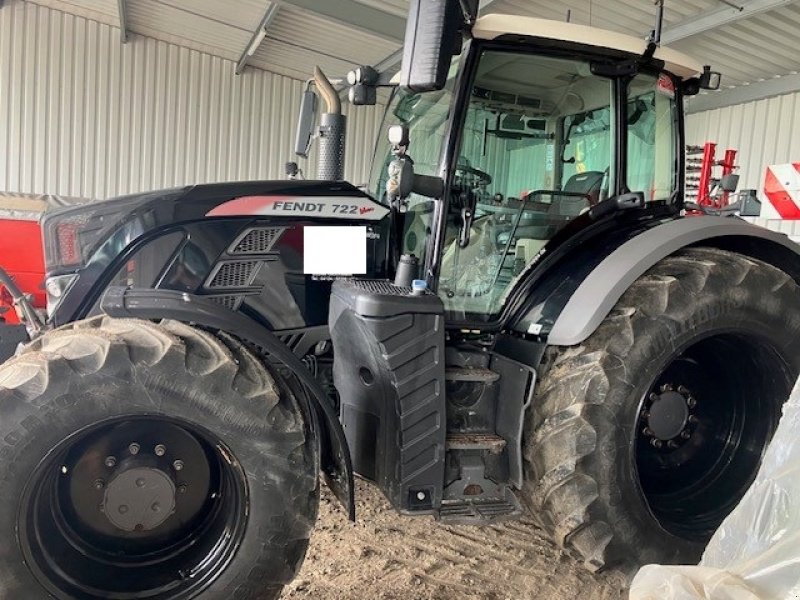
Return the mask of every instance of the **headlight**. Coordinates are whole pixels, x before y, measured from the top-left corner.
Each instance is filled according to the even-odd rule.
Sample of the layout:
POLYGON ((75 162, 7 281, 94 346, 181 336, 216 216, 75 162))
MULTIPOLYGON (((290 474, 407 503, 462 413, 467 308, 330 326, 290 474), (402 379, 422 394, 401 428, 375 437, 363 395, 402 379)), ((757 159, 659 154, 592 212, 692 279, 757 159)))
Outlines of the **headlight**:
MULTIPOLYGON (((46 273, 74 272, 86 265, 98 249, 111 238, 118 234, 125 238, 141 233, 141 225, 137 228, 135 223, 138 213, 153 200, 182 195, 185 190, 175 189, 127 196, 46 212, 41 222, 45 254, 46 273)), ((128 239, 114 240, 118 247, 107 249, 112 253, 112 257, 128 243, 128 239)))
POLYGON ((55 276, 47 278, 45 282, 45 287, 47 303, 47 313, 50 317, 58 305, 65 294, 78 278, 78 274, 70 274, 68 275, 55 276))

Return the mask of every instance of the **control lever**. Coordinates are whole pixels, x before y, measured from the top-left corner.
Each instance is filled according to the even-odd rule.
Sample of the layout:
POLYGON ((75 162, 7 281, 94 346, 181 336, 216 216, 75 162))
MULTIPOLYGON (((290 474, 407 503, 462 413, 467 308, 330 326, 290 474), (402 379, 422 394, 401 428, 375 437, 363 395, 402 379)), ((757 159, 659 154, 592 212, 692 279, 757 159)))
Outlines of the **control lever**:
POLYGON ((462 222, 458 238, 458 245, 461 249, 467 247, 469 243, 471 227, 474 219, 474 210, 470 207, 463 207, 461 210, 461 218, 462 222))

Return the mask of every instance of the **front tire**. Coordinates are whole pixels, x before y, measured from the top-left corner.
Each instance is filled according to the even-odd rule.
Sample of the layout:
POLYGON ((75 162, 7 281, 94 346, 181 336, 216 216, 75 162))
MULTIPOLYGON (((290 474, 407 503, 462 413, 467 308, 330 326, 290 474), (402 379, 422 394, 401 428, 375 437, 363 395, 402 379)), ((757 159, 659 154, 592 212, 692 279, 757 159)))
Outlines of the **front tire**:
POLYGON ((593 335, 578 347, 551 349, 550 365, 540 382, 526 429, 526 503, 559 543, 574 554, 592 571, 616 565, 630 571, 645 563, 697 562, 710 535, 738 502, 754 478, 764 450, 776 428, 781 409, 800 370, 800 288, 787 274, 765 263, 730 252, 707 248, 691 248, 665 259, 633 284, 593 335))
POLYGON ((158 600, 197 598, 275 599, 303 561, 318 507, 317 447, 296 398, 284 380, 275 377, 241 343, 223 334, 216 336, 174 321, 152 322, 99 317, 48 333, 0 368, 0 537, 6 541, 0 555, 0 598, 147 598, 158 600))

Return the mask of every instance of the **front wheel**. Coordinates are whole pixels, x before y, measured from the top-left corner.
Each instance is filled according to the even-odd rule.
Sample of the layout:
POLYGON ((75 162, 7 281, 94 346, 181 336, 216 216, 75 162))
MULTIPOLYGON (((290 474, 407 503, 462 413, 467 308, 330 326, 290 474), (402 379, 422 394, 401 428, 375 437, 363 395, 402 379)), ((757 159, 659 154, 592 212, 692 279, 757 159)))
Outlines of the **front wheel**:
POLYGON ((561 545, 575 554, 591 570, 617 565, 631 570, 645 563, 695 562, 715 529, 740 500, 755 476, 800 367, 800 288, 787 274, 767 264, 737 254, 708 248, 693 248, 667 258, 634 283, 594 334, 578 347, 551 349, 551 364, 541 380, 526 431, 526 502, 561 545))
POLYGON ((0 598, 147 598, 157 600, 203 598, 274 599, 295 574, 304 557, 319 503, 315 444, 293 392, 283 380, 274 376, 234 338, 210 334, 176 322, 153 323, 100 317, 46 334, 0 369, 0 537, 6 541, 0 556, 0 598))

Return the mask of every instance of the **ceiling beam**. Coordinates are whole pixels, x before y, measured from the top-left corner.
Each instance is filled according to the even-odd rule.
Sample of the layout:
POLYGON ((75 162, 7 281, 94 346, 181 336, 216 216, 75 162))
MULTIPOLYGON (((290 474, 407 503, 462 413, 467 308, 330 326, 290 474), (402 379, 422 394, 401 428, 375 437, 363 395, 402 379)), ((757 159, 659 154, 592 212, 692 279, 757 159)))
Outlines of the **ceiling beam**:
POLYGON ((124 44, 128 41, 128 33, 126 4, 126 0, 118 0, 118 14, 120 31, 120 35, 121 43, 124 44))
POLYGON ((253 33, 248 43, 243 50, 235 66, 235 75, 241 74, 247 65, 250 58, 254 55, 266 36, 268 29, 278 14, 280 7, 280 0, 273 0, 267 9, 258 26, 253 33))
POLYGON ((726 5, 688 17, 680 22, 670 25, 662 32, 661 43, 667 45, 683 39, 749 18, 757 14, 792 4, 797 0, 738 0, 735 6, 730 5, 734 3, 725 2, 726 5))
POLYGON ((800 74, 792 74, 743 86, 739 86, 722 91, 705 93, 691 98, 687 105, 687 113, 694 113, 722 108, 729 106, 756 101, 772 97, 796 92, 800 92, 800 74))
POLYGON ((353 0, 283 0, 288 4, 317 14, 350 27, 364 31, 392 41, 402 42, 405 30, 405 19, 395 15, 353 0))

